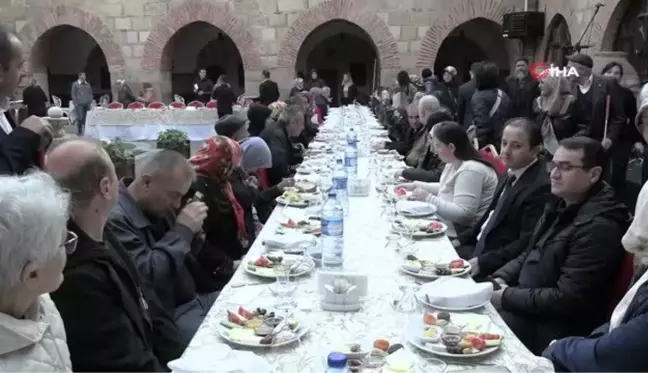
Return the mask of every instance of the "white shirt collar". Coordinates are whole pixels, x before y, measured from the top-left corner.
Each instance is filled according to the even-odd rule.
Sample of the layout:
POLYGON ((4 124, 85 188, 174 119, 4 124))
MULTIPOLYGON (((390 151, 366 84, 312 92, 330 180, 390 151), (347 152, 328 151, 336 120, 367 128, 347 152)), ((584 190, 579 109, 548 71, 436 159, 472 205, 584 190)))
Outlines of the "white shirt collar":
POLYGON ((578 84, 580 88, 584 89, 588 89, 591 85, 593 81, 593 74, 591 74, 588 79, 583 85, 579 84, 578 84))
POLYGON ((537 162, 537 158, 536 158, 526 166, 520 169, 514 171, 510 170, 509 169, 508 173, 516 178, 516 181, 520 179, 520 178, 528 168, 529 168, 537 162))

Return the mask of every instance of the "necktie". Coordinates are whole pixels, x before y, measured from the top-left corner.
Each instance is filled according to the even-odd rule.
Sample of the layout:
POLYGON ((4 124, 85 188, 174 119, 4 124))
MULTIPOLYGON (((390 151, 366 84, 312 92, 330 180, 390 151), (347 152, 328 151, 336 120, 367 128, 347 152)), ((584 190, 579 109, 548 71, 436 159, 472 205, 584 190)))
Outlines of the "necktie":
POLYGON ((475 247, 473 255, 475 257, 481 254, 485 248, 486 240, 488 235, 493 228, 499 214, 504 206, 504 202, 506 199, 507 195, 516 179, 515 175, 510 175, 507 179, 504 187, 499 197, 495 208, 486 225, 481 233, 480 238, 475 247))

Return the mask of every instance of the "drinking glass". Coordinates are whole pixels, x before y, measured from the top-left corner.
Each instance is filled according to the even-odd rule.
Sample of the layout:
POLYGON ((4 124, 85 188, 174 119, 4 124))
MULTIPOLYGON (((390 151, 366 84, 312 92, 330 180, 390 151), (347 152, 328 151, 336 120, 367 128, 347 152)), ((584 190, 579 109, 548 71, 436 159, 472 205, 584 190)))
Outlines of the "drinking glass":
POLYGON ((447 369, 447 364, 442 360, 434 358, 421 358, 417 366, 418 368, 418 373, 445 373, 447 369))
POLYGON ((401 294, 400 301, 399 299, 395 305, 395 309, 399 312, 404 313, 421 313, 421 308, 420 304, 416 298, 416 289, 418 288, 415 284, 407 283, 400 286, 401 294))
POLYGON ((296 285, 291 282, 290 275, 290 266, 284 263, 280 263, 274 267, 274 272, 276 277, 276 281, 271 289, 277 296, 281 298, 289 297, 296 289, 296 285))

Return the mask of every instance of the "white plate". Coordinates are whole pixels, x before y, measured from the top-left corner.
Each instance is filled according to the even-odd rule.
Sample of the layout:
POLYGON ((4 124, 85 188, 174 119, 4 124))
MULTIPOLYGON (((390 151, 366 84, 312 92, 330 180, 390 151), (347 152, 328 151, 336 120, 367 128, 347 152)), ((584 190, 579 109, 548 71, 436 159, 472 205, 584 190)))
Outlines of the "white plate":
POLYGON ((342 305, 322 302, 320 304, 322 310, 333 312, 354 312, 359 310, 362 308, 362 304, 363 303, 342 305))
POLYGON ((332 346, 332 348, 326 350, 332 352, 339 352, 347 356, 347 359, 363 359, 372 352, 373 348, 373 341, 368 340, 363 342, 355 343, 356 342, 340 343, 342 344, 332 346), (359 344, 361 351, 357 352, 350 352, 348 353, 340 351, 345 345, 350 345, 353 344, 359 344))
MULTIPOLYGON (((431 223, 435 222, 442 225, 442 230, 435 232, 428 232, 419 230, 415 231, 412 235, 413 238, 426 238, 433 237, 445 234, 448 228, 445 224, 439 221, 433 220, 428 221, 423 219, 422 221, 431 223)), ((406 234, 409 233, 407 229, 395 223, 391 226, 394 232, 406 234)))
POLYGON ((301 323, 295 335, 295 338, 277 343, 266 345, 249 341, 244 341, 234 340, 229 337, 229 329, 221 325, 218 326, 218 332, 221 338, 232 344, 240 346, 255 348, 264 348, 262 349, 273 348, 288 345, 293 343, 297 341, 307 334, 310 330, 308 326, 301 323))
POLYGON ((437 212, 437 208, 435 205, 428 203, 417 201, 402 200, 396 203, 396 209, 399 214, 404 216, 413 217, 423 217, 433 215, 437 212))
MULTIPOLYGON (((303 263, 298 267, 298 271, 289 275, 290 278, 299 277, 305 275, 313 271, 315 267, 314 261, 310 258, 299 255, 293 255, 287 254, 283 256, 284 260, 288 259, 292 261, 303 261, 303 263)), ((276 279, 276 275, 272 268, 266 268, 254 267, 258 270, 251 270, 247 263, 242 263, 246 272, 252 275, 264 278, 276 279)))
POLYGON ((428 274, 427 272, 422 274, 419 272, 415 272, 408 270, 403 267, 403 264, 399 267, 401 271, 405 273, 418 278, 429 279, 435 279, 447 277, 460 277, 470 273, 471 269, 470 263, 466 261, 463 261, 469 265, 464 268, 464 272, 457 273, 448 275, 444 275, 428 274))
POLYGON ((286 200, 280 196, 276 198, 277 203, 287 206, 291 207, 304 208, 309 206, 309 202, 303 200, 300 202, 291 202, 286 200))
POLYGON ((425 294, 421 292, 417 292, 416 295, 419 301, 423 304, 427 306, 438 310, 452 312, 456 312, 469 311, 481 308, 487 305, 490 301, 486 301, 480 304, 470 306, 466 307, 448 307, 435 305, 426 301, 425 294))
MULTIPOLYGON (((436 349, 432 349, 425 346, 425 342, 417 335, 419 333, 412 329, 423 326, 422 322, 414 321, 416 324, 410 319, 406 328, 407 341, 419 349, 426 352, 439 356, 462 359, 463 358, 473 358, 488 355, 498 350, 504 342, 503 333, 504 332, 491 322, 488 326, 488 333, 498 334, 498 335, 502 336, 502 340, 499 346, 489 347, 477 353, 464 355, 462 354, 454 354, 450 353, 445 350, 441 351, 436 349)), ((437 344, 440 346, 444 346, 440 340, 437 344)))

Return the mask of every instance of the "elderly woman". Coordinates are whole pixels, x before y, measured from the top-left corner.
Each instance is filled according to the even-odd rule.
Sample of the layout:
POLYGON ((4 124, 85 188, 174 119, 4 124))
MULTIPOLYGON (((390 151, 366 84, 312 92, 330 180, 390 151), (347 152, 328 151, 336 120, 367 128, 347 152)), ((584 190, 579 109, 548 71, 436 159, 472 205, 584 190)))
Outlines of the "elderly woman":
POLYGON ((436 90, 435 94, 438 98, 442 106, 448 109, 453 116, 456 116, 457 112, 458 93, 459 85, 456 80, 457 74, 456 68, 452 66, 447 66, 443 72, 443 80, 436 85, 436 90))
POLYGON ((541 126, 543 137, 543 142, 544 148, 552 157, 558 146, 558 144, 562 139, 574 136, 578 130, 579 122, 578 118, 573 115, 576 99, 572 91, 571 85, 566 77, 547 77, 543 82, 540 96, 536 98, 536 103, 538 115, 535 121, 541 126))
POLYGON ((51 372, 72 371, 63 322, 48 293, 56 290, 62 282, 67 253, 75 250, 77 237, 67 231, 69 195, 62 191, 51 177, 43 173, 36 173, 21 177, 0 177, 0 267, 0 371, 28 371, 51 372))
POLYGON ((300 93, 305 91, 305 84, 303 79, 298 77, 294 81, 293 86, 290 91, 289 96, 290 97, 292 97, 300 93))

